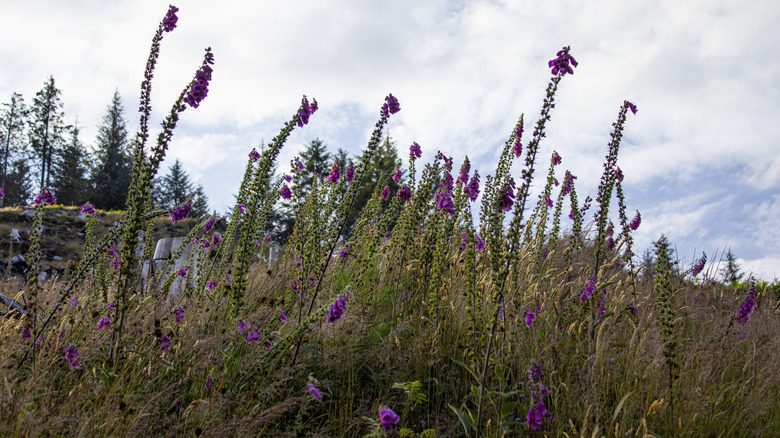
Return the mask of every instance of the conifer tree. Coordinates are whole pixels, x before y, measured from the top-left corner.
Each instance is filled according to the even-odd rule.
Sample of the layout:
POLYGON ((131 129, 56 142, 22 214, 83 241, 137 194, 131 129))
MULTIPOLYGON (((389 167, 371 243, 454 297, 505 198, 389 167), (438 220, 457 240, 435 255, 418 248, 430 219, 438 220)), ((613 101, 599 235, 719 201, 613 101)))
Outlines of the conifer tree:
MULTIPOLYGON (((8 189, 7 184, 7 180, 9 169, 9 162, 17 155, 24 150, 25 144, 22 138, 27 116, 27 112, 22 95, 18 93, 13 93, 9 103, 3 103, 4 108, 0 114, 0 144, 2 147, 2 175, 0 175, 0 188, 8 189)), ((4 205, 5 198, 0 198, 0 208, 4 205)))
POLYGON ((729 246, 726 255, 726 265, 722 269, 722 274, 724 278, 724 281, 733 285, 737 284, 744 276, 744 273, 740 273, 741 267, 737 262, 736 257, 729 246))
MULTIPOLYGON (((401 169, 402 162, 398 156, 396 144, 388 134, 383 142, 372 157, 372 162, 364 177, 359 191, 356 197, 346 225, 347 235, 351 230, 361 211, 370 199, 383 173, 392 176, 396 169, 401 169)), ((391 193, 395 193, 401 186, 395 182, 391 178, 388 183, 391 193)))
POLYGON ((206 195, 202 185, 200 183, 197 187, 192 194, 193 206, 190 216, 196 218, 203 218, 209 214, 209 208, 207 195, 206 195))
POLYGON ((11 164, 5 183, 5 197, 3 198, 6 206, 27 205, 33 193, 33 185, 32 174, 25 158, 19 158, 11 164))
POLYGON ((40 164, 40 187, 47 187, 51 181, 51 170, 54 157, 63 142, 63 133, 66 128, 63 121, 64 115, 62 108, 63 104, 60 98, 61 91, 56 88, 54 79, 52 75, 44 84, 44 87, 37 93, 30 111, 30 121, 29 136, 31 145, 36 158, 40 164))
POLYGON ((314 178, 318 178, 320 185, 329 173, 332 163, 332 155, 327 151, 327 147, 320 138, 316 138, 307 146, 306 150, 301 153, 300 159, 304 166, 304 170, 294 183, 297 198, 302 201, 310 192, 313 186, 314 178))
POLYGON ((94 192, 92 202, 95 207, 108 210, 124 209, 131 178, 132 169, 131 152, 128 145, 126 124, 122 114, 124 110, 119 92, 116 90, 98 131, 92 181, 94 192))
POLYGON ((60 204, 67 205, 81 205, 88 199, 89 191, 87 156, 85 148, 79 139, 79 128, 76 126, 71 129, 71 140, 63 146, 53 165, 53 177, 51 189, 60 204))

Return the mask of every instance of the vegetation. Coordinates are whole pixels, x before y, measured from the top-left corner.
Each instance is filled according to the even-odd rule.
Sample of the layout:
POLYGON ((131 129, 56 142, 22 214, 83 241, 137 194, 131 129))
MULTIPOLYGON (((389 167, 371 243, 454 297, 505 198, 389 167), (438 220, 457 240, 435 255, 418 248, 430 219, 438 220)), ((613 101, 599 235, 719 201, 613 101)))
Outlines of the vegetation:
POLYGON ((663 235, 640 263, 634 253, 632 233, 642 224, 638 211, 631 220, 622 188, 623 174, 616 162, 627 117, 638 110, 629 100, 620 103, 591 217, 589 196, 580 204, 574 174, 560 171, 564 158, 542 146, 560 83, 578 64, 565 47, 549 63, 552 73, 539 118, 526 142, 524 116, 512 128, 493 174, 473 172, 467 156, 458 169, 453 159, 440 151, 432 163, 419 163, 421 145, 411 144, 409 172, 381 172, 352 225, 353 208, 391 143, 384 130, 401 105, 391 93, 386 98, 368 145, 351 166, 340 157, 306 190, 291 190, 288 184, 304 180, 305 165, 295 158, 288 174, 274 179, 275 160, 293 129, 304 128, 320 107, 305 96, 278 134, 261 151, 251 150, 230 220, 217 232, 215 216, 196 221, 170 262, 142 275, 159 221, 180 225, 193 209, 189 202, 159 210, 152 203, 152 186, 179 118, 196 109, 207 95, 214 59, 210 49, 168 114, 155 141, 149 144, 150 85, 163 38, 176 27, 178 9, 171 6, 155 34, 141 89, 140 128, 133 145, 133 164, 125 211, 103 234, 97 232, 99 212, 84 205, 84 248, 67 275, 43 283, 37 280, 47 243, 41 228, 57 201, 45 188, 38 197, 30 230, 26 286, 6 277, 3 292, 24 303, 27 314, 0 319, 0 436, 137 436, 142 435, 259 436, 761 436, 780 428, 778 285, 753 282, 722 284, 704 255, 690 268, 675 262, 663 235), (268 226, 281 197, 295 208, 294 226, 280 261, 265 264, 259 256, 269 241, 268 226), (543 188, 537 198, 530 195, 533 183, 543 188), (138 241, 146 242, 141 258, 136 255, 138 241), (538 166, 546 166, 546 177, 538 178, 538 166))

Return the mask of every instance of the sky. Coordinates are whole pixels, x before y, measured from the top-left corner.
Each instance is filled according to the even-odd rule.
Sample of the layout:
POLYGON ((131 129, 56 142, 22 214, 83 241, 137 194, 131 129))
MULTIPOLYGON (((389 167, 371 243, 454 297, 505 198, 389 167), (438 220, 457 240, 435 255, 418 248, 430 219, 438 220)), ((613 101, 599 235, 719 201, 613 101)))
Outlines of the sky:
MULTIPOLYGON (((716 270, 723 248, 731 248, 745 271, 767 281, 780 277, 780 125, 777 121, 780 104, 780 1, 664 0, 649 2, 617 0, 558 1, 398 0, 255 2, 188 0, 179 4, 177 29, 165 35, 153 83, 152 133, 201 63, 205 48, 211 47, 216 58, 208 96, 199 108, 185 111, 172 139, 162 171, 179 158, 193 181, 203 185, 213 210, 225 211, 232 205, 251 148, 271 140, 298 108, 302 95, 317 99, 320 108, 306 127, 294 130, 279 158, 281 171, 314 138, 320 137, 332 152, 341 148, 355 156, 367 143, 385 96, 392 92, 402 106, 387 127, 406 165, 409 144, 419 142, 426 163, 439 151, 454 157, 457 168, 467 155, 483 177, 494 172, 500 150, 522 112, 529 129, 537 120, 550 74, 547 63, 562 46, 569 46, 580 67, 562 80, 540 149, 539 182, 554 149, 563 157, 559 180, 567 168, 577 175, 578 195, 594 197, 613 123, 624 99, 635 103, 640 111, 626 122, 618 163, 626 175, 624 183, 629 211, 640 210, 643 220, 636 236, 638 254, 666 233, 686 267, 705 250, 716 270)), ((143 0, 0 1, 3 11, 0 28, 0 102, 8 102, 12 92, 20 92, 29 104, 51 74, 62 93, 66 123, 79 122, 82 141, 91 146, 115 89, 122 95, 129 132, 137 130, 139 89, 152 37, 169 3, 143 0)), ((518 179, 520 164, 512 172, 518 179)))

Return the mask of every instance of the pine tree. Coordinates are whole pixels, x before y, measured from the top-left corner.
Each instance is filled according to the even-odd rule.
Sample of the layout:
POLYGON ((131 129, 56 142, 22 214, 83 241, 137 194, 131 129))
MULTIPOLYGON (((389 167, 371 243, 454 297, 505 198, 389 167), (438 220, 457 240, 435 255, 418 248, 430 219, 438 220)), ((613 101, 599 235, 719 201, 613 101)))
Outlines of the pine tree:
POLYGON ((726 255, 726 264, 721 271, 725 282, 735 285, 744 277, 744 273, 740 273, 741 267, 737 262, 736 257, 729 246, 726 255))
MULTIPOLYGON (((22 95, 18 93, 13 93, 11 97, 10 103, 3 103, 4 108, 0 115, 0 145, 2 145, 2 175, 0 175, 0 188, 7 189, 8 164, 10 160, 24 150, 25 145, 22 138, 27 116, 27 109, 25 106, 22 95)), ((5 198, 0 198, 0 208, 4 205, 5 198)))
POLYGON ((122 114, 124 110, 119 92, 116 90, 98 131, 95 155, 95 165, 93 171, 92 185, 94 189, 94 194, 92 202, 98 208, 109 210, 119 210, 124 208, 131 179, 132 168, 131 153, 128 146, 126 124, 122 114))
POLYGON ((60 99, 61 91, 56 88, 54 79, 52 75, 44 84, 44 88, 37 93, 30 110, 31 124, 29 131, 30 142, 36 157, 40 162, 40 187, 47 187, 51 181, 51 171, 53 159, 63 142, 62 135, 66 128, 63 121, 64 115, 62 110, 63 104, 60 99))
POLYGON ((7 176, 5 186, 5 205, 9 206, 22 205, 27 205, 33 193, 33 187, 32 174, 25 158, 21 158, 14 161, 7 176))
POLYGON ((65 205, 80 205, 84 203, 89 195, 89 187, 87 175, 88 170, 87 165, 86 152, 78 136, 79 132, 78 126, 71 128, 71 139, 62 149, 60 153, 56 158, 54 163, 53 172, 52 190, 59 203, 65 205))
POLYGON ((302 201, 310 192, 313 186, 314 178, 318 178, 320 185, 324 180, 328 174, 332 165, 332 155, 327 150, 327 146, 317 137, 307 146, 306 150, 301 153, 300 158, 304 166, 304 170, 301 174, 301 176, 297 176, 294 182, 294 188, 297 198, 302 201))
POLYGON ((197 187, 192 194, 193 204, 193 208, 190 214, 190 217, 199 218, 203 218, 209 214, 209 208, 207 195, 206 195, 202 185, 200 183, 197 187))
POLYGON ((168 174, 160 179, 155 179, 153 194, 154 202, 159 206, 163 208, 171 208, 181 204, 193 197, 194 191, 188 175, 184 169, 180 160, 176 159, 173 165, 169 167, 168 174))
MULTIPOLYGON (((360 189, 356 197, 346 225, 346 235, 350 232, 361 211, 369 201, 383 173, 391 177, 394 173, 396 169, 400 169, 402 164, 398 154, 395 143, 388 134, 385 140, 376 151, 361 183, 360 189)), ((390 178, 388 183, 391 193, 395 193, 401 186, 390 178)))

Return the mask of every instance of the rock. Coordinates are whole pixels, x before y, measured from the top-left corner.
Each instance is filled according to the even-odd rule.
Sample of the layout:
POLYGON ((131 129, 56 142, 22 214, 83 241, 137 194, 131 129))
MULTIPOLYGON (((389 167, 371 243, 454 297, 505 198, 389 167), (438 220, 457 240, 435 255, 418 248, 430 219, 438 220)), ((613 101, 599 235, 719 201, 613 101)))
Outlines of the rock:
POLYGON ((0 294, 0 316, 12 316, 21 314, 26 316, 28 313, 21 304, 11 298, 4 295, 5 294, 0 294))
POLYGON ((37 278, 38 284, 42 286, 45 281, 49 278, 49 274, 45 271, 41 271, 43 272, 40 272, 37 278))
POLYGON ((56 261, 60 261, 63 260, 63 257, 59 256, 54 256, 53 255, 52 260, 56 261))
POLYGON ((11 258, 11 262, 15 264, 18 263, 22 262, 26 262, 26 259, 24 255, 20 254, 18 255, 16 255, 11 258))
POLYGON ((33 218, 35 215, 35 211, 33 210, 26 210, 18 214, 21 215, 19 216, 33 218))
POLYGON ((18 229, 14 228, 13 228, 10 233, 10 237, 11 243, 20 243, 20 234, 18 229))

